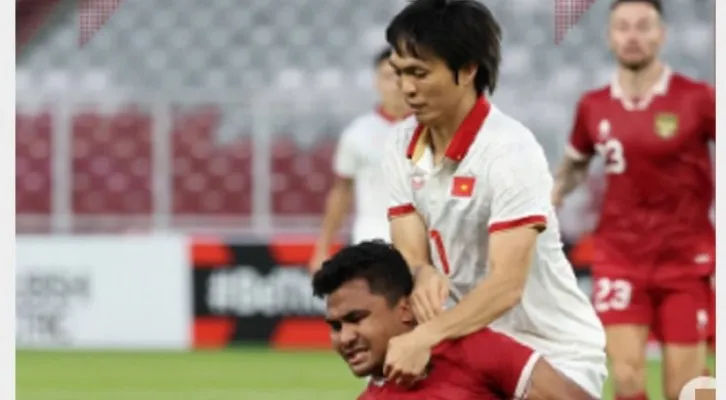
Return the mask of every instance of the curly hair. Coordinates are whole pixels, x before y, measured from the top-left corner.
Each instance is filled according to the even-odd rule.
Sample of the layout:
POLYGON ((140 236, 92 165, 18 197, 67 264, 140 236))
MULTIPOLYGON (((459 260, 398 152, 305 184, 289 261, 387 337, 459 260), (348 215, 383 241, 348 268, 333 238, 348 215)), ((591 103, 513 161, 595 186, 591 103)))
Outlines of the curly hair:
POLYGON ((393 306, 402 298, 409 296, 413 289, 413 278, 406 262, 400 252, 391 245, 381 240, 372 240, 343 248, 322 264, 321 268, 313 277, 312 285, 314 296, 321 298, 330 295, 346 283, 356 279, 362 279, 366 281, 372 294, 381 295, 385 297, 389 305, 393 306))

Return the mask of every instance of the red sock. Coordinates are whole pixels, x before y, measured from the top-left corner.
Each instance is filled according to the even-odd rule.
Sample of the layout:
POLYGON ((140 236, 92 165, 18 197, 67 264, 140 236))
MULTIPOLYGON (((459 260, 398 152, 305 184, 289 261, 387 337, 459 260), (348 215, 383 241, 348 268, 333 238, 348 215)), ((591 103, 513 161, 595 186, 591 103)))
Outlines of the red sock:
POLYGON ((648 400, 648 398, 646 394, 645 393, 641 393, 641 394, 630 396, 626 396, 616 395, 616 396, 615 400, 648 400))

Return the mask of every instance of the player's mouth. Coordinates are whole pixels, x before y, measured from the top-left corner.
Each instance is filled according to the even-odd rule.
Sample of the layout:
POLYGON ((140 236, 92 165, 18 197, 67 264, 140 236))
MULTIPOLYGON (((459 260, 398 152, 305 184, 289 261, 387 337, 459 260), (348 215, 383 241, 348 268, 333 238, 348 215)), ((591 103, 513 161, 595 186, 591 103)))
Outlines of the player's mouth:
POLYGON ((425 106, 425 104, 419 103, 407 103, 410 109, 415 112, 420 112, 425 106))
POLYGON ((368 351, 364 349, 358 349, 356 350, 348 351, 344 353, 344 358, 345 356, 346 361, 349 365, 354 366, 359 364, 363 362, 367 359, 368 351))

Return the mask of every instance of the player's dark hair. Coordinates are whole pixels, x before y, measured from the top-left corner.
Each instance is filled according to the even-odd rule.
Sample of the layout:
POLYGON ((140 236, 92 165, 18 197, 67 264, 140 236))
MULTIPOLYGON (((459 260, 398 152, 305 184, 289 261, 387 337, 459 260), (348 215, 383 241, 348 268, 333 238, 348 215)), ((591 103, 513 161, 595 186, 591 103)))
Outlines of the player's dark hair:
POLYGON ((376 54, 374 58, 374 67, 377 68, 381 64, 388 61, 391 55, 392 51, 390 47, 386 47, 377 53, 376 54))
POLYGON ((414 0, 395 16, 387 28, 386 33, 386 40, 398 54, 406 53, 418 58, 428 52, 444 60, 454 75, 454 79, 458 84, 458 71, 462 68, 473 64, 478 67, 474 82, 478 96, 485 92, 493 93, 497 84, 501 59, 501 40, 502 34, 500 26, 489 9, 483 4, 475 0, 414 0))
POLYGON ((644 3, 650 5, 656 9, 659 15, 663 16, 663 8, 661 0, 614 0, 611 5, 610 9, 611 11, 617 8, 619 5, 627 3, 644 3))
POLYGON ((389 305, 393 306, 401 299, 410 295, 413 289, 413 279, 408 266, 401 253, 391 245, 379 240, 373 240, 346 247, 340 250, 329 259, 323 263, 321 268, 313 277, 312 283, 314 296, 321 298, 331 294, 344 284, 355 279, 362 279, 367 282, 372 294, 384 296, 389 305))

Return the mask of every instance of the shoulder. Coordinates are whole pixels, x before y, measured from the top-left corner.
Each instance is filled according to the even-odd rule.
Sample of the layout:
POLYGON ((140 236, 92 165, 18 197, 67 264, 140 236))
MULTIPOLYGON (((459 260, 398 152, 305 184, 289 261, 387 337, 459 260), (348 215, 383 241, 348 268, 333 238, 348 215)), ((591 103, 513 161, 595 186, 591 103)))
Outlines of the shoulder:
POLYGON ((493 162, 499 159, 506 158, 513 158, 521 159, 534 156, 538 157, 540 156, 544 157, 544 151, 532 130, 516 119, 493 106, 490 115, 482 127, 475 142, 476 148, 474 156, 478 159, 488 162, 493 162))
POLYGON ((521 350, 522 345, 505 335, 489 328, 484 328, 461 338, 444 342, 434 350, 434 355, 439 354, 446 354, 446 357, 454 361, 459 365, 484 373, 495 370, 500 362, 521 350))
POLYGON ((418 125, 416 117, 412 116, 392 125, 390 134, 387 139, 386 144, 387 151, 390 153, 394 153, 404 157, 411 142, 415 131, 418 125))
POLYGON ((611 99, 611 85, 607 84, 584 92, 578 100, 578 105, 580 109, 585 109, 594 105, 602 101, 606 101, 611 99))
POLYGON ((679 73, 673 73, 669 85, 668 91, 669 95, 674 95, 680 97, 685 95, 706 96, 713 96, 714 89, 712 85, 704 81, 694 79, 679 73))
POLYGON ((375 112, 369 112, 358 116, 351 120, 345 127, 343 131, 343 136, 352 137, 357 137, 363 135, 373 127, 379 124, 378 118, 379 118, 375 112))

